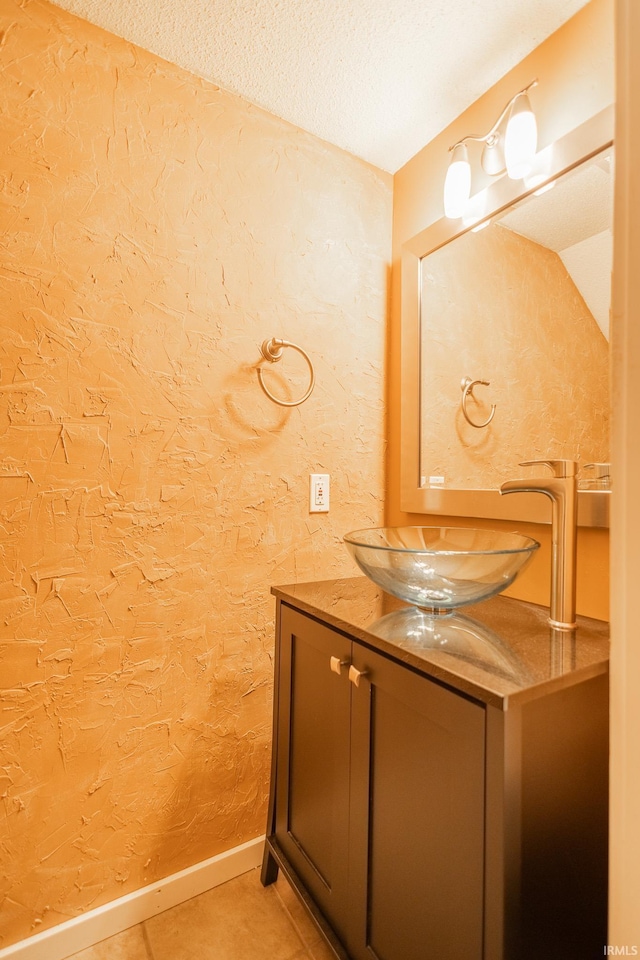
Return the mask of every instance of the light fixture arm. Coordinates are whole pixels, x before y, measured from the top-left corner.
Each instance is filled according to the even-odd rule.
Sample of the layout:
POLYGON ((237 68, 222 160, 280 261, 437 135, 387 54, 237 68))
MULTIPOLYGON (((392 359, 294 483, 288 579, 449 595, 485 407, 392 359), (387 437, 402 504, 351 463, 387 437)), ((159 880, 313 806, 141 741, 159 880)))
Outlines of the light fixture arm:
POLYGON ((450 153, 454 150, 456 146, 464 144, 468 141, 484 142, 490 145, 498 140, 497 132, 511 107, 517 98, 523 94, 526 94, 539 83, 537 77, 512 97, 505 106, 497 120, 487 134, 482 136, 476 135, 467 135, 459 140, 448 149, 450 153))

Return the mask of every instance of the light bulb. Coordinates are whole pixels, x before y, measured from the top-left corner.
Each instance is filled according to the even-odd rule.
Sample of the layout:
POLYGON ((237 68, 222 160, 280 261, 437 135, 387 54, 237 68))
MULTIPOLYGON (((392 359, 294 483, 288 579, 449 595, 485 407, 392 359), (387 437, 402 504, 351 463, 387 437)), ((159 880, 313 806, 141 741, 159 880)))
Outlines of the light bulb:
POLYGON ((537 146, 537 122, 526 93, 521 93, 515 99, 512 105, 505 134, 504 148, 506 165, 508 176, 512 179, 521 179, 528 175, 532 169, 537 146))
POLYGON ((466 146, 460 142, 454 146, 444 185, 444 206, 445 216, 450 219, 457 219, 461 217, 470 195, 471 173, 466 146))

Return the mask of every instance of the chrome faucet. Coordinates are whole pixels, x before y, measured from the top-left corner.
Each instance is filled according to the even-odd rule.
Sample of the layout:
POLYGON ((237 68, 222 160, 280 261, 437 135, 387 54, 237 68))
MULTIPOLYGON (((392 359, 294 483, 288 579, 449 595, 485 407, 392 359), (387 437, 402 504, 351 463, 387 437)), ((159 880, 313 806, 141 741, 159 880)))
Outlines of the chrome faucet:
POLYGON ((553 471, 553 477, 522 479, 507 481, 500 488, 500 494, 520 492, 542 493, 552 500, 552 543, 550 623, 552 627, 563 629, 576 628, 575 615, 577 528, 577 462, 572 460, 537 460, 522 462, 520 466, 546 465, 553 471))

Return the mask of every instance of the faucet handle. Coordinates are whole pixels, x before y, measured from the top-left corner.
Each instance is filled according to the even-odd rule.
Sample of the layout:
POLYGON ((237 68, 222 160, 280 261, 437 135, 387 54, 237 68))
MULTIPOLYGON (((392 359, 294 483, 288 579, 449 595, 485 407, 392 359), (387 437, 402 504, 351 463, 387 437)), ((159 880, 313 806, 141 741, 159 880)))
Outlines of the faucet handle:
POLYGON ((544 465, 550 467, 555 478, 563 478, 572 477, 577 475, 578 464, 576 460, 556 459, 554 460, 534 460, 521 462, 519 466, 529 466, 544 465))

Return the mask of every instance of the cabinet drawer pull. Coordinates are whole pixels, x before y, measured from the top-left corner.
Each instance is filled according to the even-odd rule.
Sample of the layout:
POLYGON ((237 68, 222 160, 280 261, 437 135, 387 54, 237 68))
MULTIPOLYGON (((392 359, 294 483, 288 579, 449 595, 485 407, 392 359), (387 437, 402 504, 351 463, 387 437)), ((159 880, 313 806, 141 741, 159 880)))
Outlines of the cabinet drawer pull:
POLYGON ((359 687, 361 678, 368 676, 368 671, 360 671, 352 665, 349 668, 349 672, 348 677, 351 682, 357 687, 359 687))
POLYGON ((349 664, 349 660, 341 660, 337 657, 331 656, 330 659, 330 669, 340 676, 342 667, 349 664))

